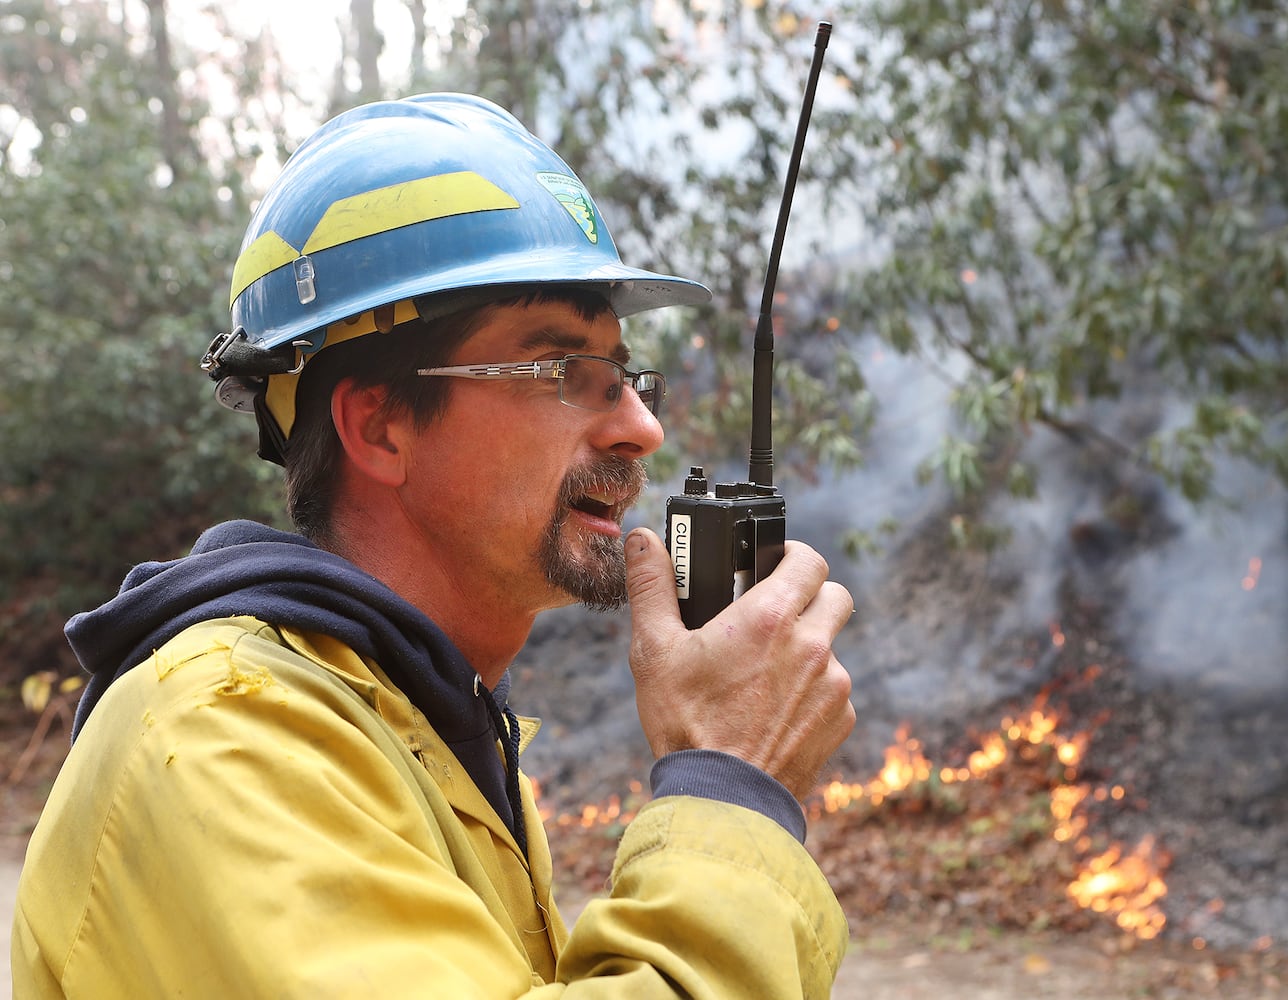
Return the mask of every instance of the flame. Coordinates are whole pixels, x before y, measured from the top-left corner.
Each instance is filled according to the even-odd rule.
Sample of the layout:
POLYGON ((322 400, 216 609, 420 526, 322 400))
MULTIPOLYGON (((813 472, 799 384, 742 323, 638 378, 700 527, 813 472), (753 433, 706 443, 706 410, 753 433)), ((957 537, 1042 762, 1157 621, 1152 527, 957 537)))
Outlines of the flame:
POLYGON ((1242 580, 1242 588, 1246 591, 1251 591, 1257 586, 1262 566, 1262 560, 1256 556, 1249 559, 1248 570, 1242 580))
POLYGON ((993 733, 986 737, 980 749, 969 755, 967 769, 968 777, 978 777, 1002 765, 1009 758, 1009 751, 1001 734, 993 733))
POLYGON ((1087 818, 1076 811, 1086 797, 1089 791, 1085 785, 1060 785, 1052 790, 1050 810, 1056 825, 1052 837, 1059 842, 1075 841, 1086 830, 1087 818))
MULTIPOLYGON (((978 749, 969 754, 964 766, 934 769, 922 752, 921 743, 909 736, 907 726, 900 726, 876 777, 868 783, 847 783, 836 779, 822 788, 809 812, 812 817, 845 809, 864 799, 877 807, 890 796, 928 781, 934 772, 942 784, 971 781, 1003 767, 1016 756, 1028 759, 1045 746, 1063 768, 1063 780, 1050 789, 1050 810, 1053 821, 1052 837, 1083 855, 1092 849, 1084 807, 1090 802, 1123 801, 1127 790, 1119 784, 1093 788, 1076 780, 1090 738, 1086 732, 1067 737, 1059 732, 1059 716, 1047 707, 1045 694, 1039 694, 1026 712, 1002 719, 998 730, 983 736, 978 749)), ((1158 936, 1166 920, 1157 903, 1168 891, 1161 874, 1163 865, 1155 856, 1152 838, 1146 838, 1126 857, 1117 845, 1086 861, 1066 891, 1082 908, 1113 916, 1120 928, 1144 940, 1158 936)), ((1052 626, 1053 642, 1062 643, 1065 636, 1052 626)), ((1100 672, 1098 668, 1087 676, 1091 680, 1100 672)))
POLYGON ((1159 867, 1154 858, 1154 839, 1147 835, 1130 854, 1124 857, 1120 846, 1114 846, 1089 861, 1083 870, 1068 888, 1069 895, 1084 908, 1113 916, 1120 928, 1142 939, 1152 939, 1160 933, 1165 923, 1165 916, 1156 904, 1168 891, 1159 873, 1159 867))
POLYGON ((530 776, 529 779, 534 799, 537 805, 538 815, 543 824, 547 823, 553 815, 553 810, 548 806, 542 803, 543 796, 540 779, 530 776))
POLYGON ((921 752, 920 741, 909 738, 906 726, 900 726, 895 733, 895 743, 885 749, 883 765, 875 778, 867 783, 850 783, 834 780, 819 790, 821 806, 811 810, 815 817, 822 812, 837 812, 845 809, 855 802, 867 799, 874 805, 879 805, 889 796, 929 779, 931 772, 931 764, 921 752))
POLYGON ((603 803, 588 803, 573 811, 564 811, 556 815, 553 809, 543 804, 540 784, 537 779, 530 779, 534 797, 537 803, 539 816, 543 824, 553 824, 561 828, 576 826, 585 829, 612 826, 616 824, 624 825, 633 820, 639 808, 635 804, 643 799, 643 785, 637 780, 632 780, 629 784, 628 804, 623 803, 621 796, 612 793, 603 803))
MULTIPOLYGON (((1047 706, 1045 694, 1039 694, 1024 713, 1002 719, 998 730, 985 735, 963 766, 934 768, 919 740, 911 737, 906 723, 898 728, 875 777, 865 783, 834 780, 820 787, 806 806, 810 818, 841 811, 864 801, 874 808, 903 792, 925 786, 935 778, 943 784, 975 780, 996 771, 1016 758, 1032 760, 1040 753, 1050 753, 1063 770, 1050 791, 1051 837, 1084 856, 1093 848, 1085 807, 1092 802, 1122 801, 1128 793, 1122 784, 1094 787, 1076 780, 1090 737, 1085 731, 1066 737, 1059 730, 1059 715, 1047 706)), ((1118 844, 1083 862, 1066 892, 1081 907, 1113 918, 1123 931, 1145 940, 1158 936, 1167 921, 1158 904, 1168 891, 1162 873, 1166 862, 1156 853, 1153 837, 1146 837, 1127 855, 1118 844)), ((531 781, 542 823, 587 830, 629 823, 647 797, 640 782, 632 780, 626 801, 614 794, 603 802, 556 814, 549 806, 542 805, 540 783, 531 781)), ((1087 680, 1095 679, 1101 669, 1097 665, 1087 670, 1087 680)))

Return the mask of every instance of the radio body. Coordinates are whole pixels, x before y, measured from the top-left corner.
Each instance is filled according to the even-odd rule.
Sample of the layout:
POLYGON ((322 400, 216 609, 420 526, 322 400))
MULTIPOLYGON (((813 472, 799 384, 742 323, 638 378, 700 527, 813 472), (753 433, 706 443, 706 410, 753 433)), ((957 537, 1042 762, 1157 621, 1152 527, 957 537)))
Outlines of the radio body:
POLYGON ((685 481, 684 493, 667 498, 666 541, 673 563, 681 615, 688 628, 699 628, 761 579, 767 577, 782 558, 786 534, 785 500, 776 488, 747 482, 717 484, 710 490, 702 467, 692 467, 685 481))

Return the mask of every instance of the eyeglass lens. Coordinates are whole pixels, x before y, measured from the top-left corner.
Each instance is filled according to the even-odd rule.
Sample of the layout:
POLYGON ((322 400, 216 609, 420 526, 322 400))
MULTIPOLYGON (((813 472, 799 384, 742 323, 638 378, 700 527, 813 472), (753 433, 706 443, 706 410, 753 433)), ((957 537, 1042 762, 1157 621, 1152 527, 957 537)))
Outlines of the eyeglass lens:
MULTIPOLYGON (((592 410, 613 411, 620 400, 624 378, 623 370, 611 361, 592 357, 570 356, 566 360, 563 378, 560 383, 561 398, 567 403, 592 410)), ((643 372, 634 377, 634 387, 642 402, 656 415, 660 407, 662 395, 660 380, 653 372, 643 372)))

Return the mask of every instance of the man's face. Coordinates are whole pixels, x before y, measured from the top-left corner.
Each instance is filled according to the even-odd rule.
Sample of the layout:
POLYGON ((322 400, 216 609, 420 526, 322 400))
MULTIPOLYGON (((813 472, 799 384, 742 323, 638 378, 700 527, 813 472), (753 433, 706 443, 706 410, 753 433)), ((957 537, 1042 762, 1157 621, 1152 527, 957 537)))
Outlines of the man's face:
MULTIPOLYGON (((505 607, 528 613, 576 601, 598 608, 616 607, 626 599, 620 522, 646 483, 642 458, 660 447, 662 427, 633 391, 625 387, 616 409, 606 412, 577 408, 561 402, 557 380, 510 379, 494 381, 453 379, 445 412, 421 431, 402 499, 410 521, 418 527, 434 572, 485 607, 505 607)), ((549 302, 523 306, 497 306, 449 362, 456 365, 556 359, 573 352, 627 361, 617 319, 608 311, 589 321, 568 304, 549 302)))

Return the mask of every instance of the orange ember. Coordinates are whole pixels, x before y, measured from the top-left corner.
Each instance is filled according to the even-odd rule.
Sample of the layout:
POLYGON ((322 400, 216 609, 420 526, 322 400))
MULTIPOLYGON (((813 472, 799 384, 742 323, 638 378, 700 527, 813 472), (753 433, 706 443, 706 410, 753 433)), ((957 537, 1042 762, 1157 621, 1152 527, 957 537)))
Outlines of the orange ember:
POLYGON ((586 829, 611 826, 615 824, 625 825, 634 818, 644 798, 643 785, 637 780, 632 780, 629 784, 628 804, 624 804, 620 796, 614 794, 601 804, 585 804, 575 811, 565 811, 555 815, 554 810, 542 803, 542 794, 539 781, 530 778, 534 797, 538 806, 538 814, 544 825, 552 823, 561 828, 576 826, 586 829))
POLYGON ((1257 586, 1262 566, 1262 562, 1260 558, 1256 557, 1251 557, 1249 561, 1248 569, 1242 581, 1242 588, 1246 591, 1251 591, 1257 586))

